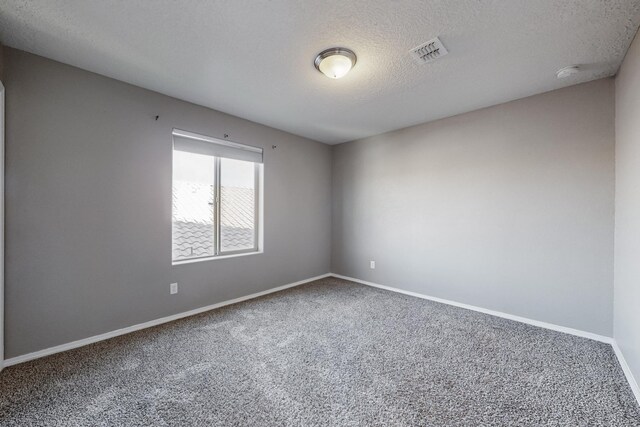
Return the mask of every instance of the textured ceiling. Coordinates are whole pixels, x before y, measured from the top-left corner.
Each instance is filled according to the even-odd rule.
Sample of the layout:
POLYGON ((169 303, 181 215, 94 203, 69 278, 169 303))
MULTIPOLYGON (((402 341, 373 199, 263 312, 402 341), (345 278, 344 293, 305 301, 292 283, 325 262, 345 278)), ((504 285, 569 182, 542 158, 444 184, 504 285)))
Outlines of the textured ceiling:
POLYGON ((147 0, 127 1, 105 0, 0 0, 0 40, 5 44, 156 91, 323 142, 340 143, 615 74, 640 23, 640 0, 379 0, 358 1, 312 0, 219 0, 147 0), (346 46, 358 54, 357 66, 344 79, 330 80, 314 70, 314 55, 331 46, 346 46), (450 53, 432 64, 418 65, 411 60, 408 50, 438 35, 450 53), (581 64, 584 72, 562 81, 555 78, 556 69, 573 64, 581 64))

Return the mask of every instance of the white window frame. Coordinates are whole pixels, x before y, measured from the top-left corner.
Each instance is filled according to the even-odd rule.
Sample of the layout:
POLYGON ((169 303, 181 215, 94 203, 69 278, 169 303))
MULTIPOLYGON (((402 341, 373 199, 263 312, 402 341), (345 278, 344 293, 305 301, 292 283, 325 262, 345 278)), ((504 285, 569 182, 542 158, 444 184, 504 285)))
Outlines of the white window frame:
MULTIPOLYGON (((212 156, 214 160, 214 228, 214 255, 210 255, 177 260, 173 259, 173 193, 172 191, 171 224, 171 255, 172 265, 177 265, 208 261, 225 259, 243 256, 260 254, 264 253, 263 245, 264 237, 263 229, 264 219, 264 205, 263 201, 264 187, 264 163, 254 163, 255 192, 254 197, 254 247, 235 251, 223 251, 221 243, 221 205, 220 201, 221 189, 221 156, 212 156)), ((239 143, 185 131, 174 129, 172 135, 171 184, 173 189, 173 168, 175 151, 173 140, 173 134, 188 135, 202 141, 206 141, 221 145, 250 147, 239 143)))

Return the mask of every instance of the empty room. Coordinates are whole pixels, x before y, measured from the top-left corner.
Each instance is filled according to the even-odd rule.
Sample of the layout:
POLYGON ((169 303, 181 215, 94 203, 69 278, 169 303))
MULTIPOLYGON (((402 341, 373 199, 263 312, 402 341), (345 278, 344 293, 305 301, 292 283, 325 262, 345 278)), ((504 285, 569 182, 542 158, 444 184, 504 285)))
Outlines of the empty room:
POLYGON ((640 426, 640 34, 639 0, 0 0, 0 426, 640 426))

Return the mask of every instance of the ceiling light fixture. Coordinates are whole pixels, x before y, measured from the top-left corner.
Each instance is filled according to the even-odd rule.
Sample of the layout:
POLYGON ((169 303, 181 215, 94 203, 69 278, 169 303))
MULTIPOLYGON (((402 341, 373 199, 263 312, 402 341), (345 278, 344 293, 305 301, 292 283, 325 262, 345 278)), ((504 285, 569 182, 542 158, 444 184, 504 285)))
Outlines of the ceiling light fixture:
POLYGON ((324 74, 326 76, 333 79, 338 79, 346 75, 356 63, 356 56, 354 52, 348 49, 338 47, 336 48, 332 48, 322 51, 315 59, 314 64, 317 70, 324 74))
POLYGON ((576 65, 571 65, 573 66, 569 66, 559 69, 556 74, 558 79, 561 79, 569 77, 580 72, 580 68, 576 65))

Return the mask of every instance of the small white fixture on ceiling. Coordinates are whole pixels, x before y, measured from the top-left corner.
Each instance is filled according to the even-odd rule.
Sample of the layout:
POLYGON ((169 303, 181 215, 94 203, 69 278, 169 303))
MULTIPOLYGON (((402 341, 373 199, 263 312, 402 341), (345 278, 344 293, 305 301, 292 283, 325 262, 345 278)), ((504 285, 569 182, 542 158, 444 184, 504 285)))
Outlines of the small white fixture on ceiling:
POLYGON ((326 76, 333 79, 338 79, 346 75, 353 67, 356 63, 356 56, 354 52, 345 48, 337 47, 322 51, 315 59, 314 64, 317 69, 326 76))
POLYGON ((429 63, 449 53, 439 38, 436 37, 410 50, 410 54, 417 63, 422 64, 429 63))
POLYGON ((556 75, 558 79, 561 79, 569 77, 576 74, 580 72, 580 68, 576 65, 571 65, 573 66, 568 66, 561 69, 557 71, 556 75))

